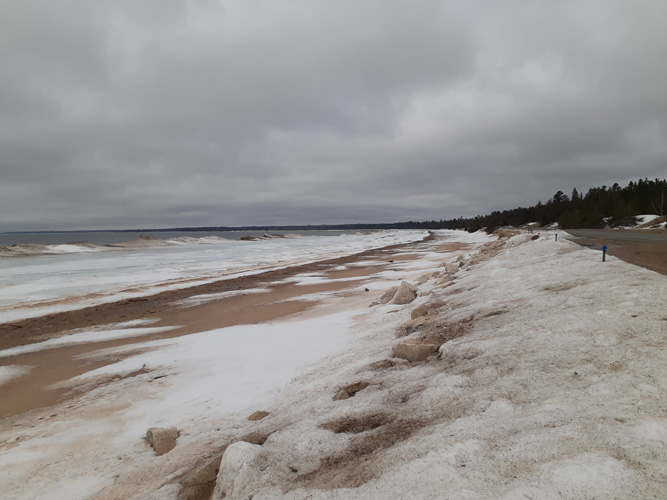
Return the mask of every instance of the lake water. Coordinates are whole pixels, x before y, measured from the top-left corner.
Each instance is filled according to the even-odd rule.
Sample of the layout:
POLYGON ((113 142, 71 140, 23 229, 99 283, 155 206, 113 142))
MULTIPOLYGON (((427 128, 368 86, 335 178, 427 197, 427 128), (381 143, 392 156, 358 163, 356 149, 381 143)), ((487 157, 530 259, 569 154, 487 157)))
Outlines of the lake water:
MULTIPOLYGON (((141 235, 148 235, 163 240, 181 237, 201 238, 211 236, 232 240, 238 240, 242 237, 249 236, 260 237, 267 233, 263 231, 100 231, 80 232, 75 232, 0 233, 0 245, 5 246, 32 244, 48 245, 55 244, 63 244, 75 242, 86 242, 97 245, 105 245, 122 243, 136 238, 141 235)), ((307 236, 335 236, 358 231, 290 231, 289 234, 297 234, 307 236)))

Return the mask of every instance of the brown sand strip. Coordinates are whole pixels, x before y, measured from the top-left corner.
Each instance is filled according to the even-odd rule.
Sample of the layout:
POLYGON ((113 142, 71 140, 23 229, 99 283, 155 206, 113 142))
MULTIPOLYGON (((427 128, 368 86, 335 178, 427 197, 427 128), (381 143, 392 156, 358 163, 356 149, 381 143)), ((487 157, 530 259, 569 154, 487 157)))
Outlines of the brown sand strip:
POLYGON ((177 290, 167 291, 152 295, 113 302, 76 310, 51 314, 44 316, 0 324, 0 349, 41 341, 67 331, 84 328, 88 328, 98 325, 141 319, 162 318, 173 307, 173 303, 190 297, 194 295, 211 294, 255 288, 263 288, 276 281, 284 281, 298 274, 307 273, 323 273, 335 267, 363 260, 383 260, 387 253, 412 244, 401 244, 368 251, 345 257, 285 268, 252 275, 218 281, 177 290))
MULTIPOLYGON (((13 364, 26 365, 34 367, 28 375, 20 377, 0 386, 0 418, 27 412, 36 408, 51 406, 62 400, 70 391, 66 389, 53 389, 45 390, 49 385, 75 377, 108 364, 111 360, 83 360, 76 357, 88 352, 92 349, 103 347, 112 347, 127 344, 127 339, 114 341, 63 347, 57 349, 47 350, 17 356, 9 358, 13 364)), ((124 377, 137 376, 137 372, 124 377)))

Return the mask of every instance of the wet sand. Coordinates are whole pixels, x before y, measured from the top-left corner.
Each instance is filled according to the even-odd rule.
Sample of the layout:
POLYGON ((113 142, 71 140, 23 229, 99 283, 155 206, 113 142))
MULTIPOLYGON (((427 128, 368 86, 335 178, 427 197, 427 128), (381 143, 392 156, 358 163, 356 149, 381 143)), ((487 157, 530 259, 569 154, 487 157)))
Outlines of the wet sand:
MULTIPOLYGON (((140 319, 152 321, 151 327, 177 327, 168 331, 133 337, 74 345, 69 345, 8 357, 0 360, 0 366, 16 365, 33 367, 30 373, 0 385, 0 418, 16 415, 32 410, 51 406, 77 395, 80 391, 52 386, 87 372, 122 359, 117 356, 90 359, 84 355, 103 349, 180 336, 237 325, 266 322, 303 312, 317 305, 319 301, 299 299, 307 295, 326 292, 333 293, 347 290, 356 293, 365 293, 363 283, 377 273, 390 269, 391 263, 414 260, 418 255, 403 252, 415 243, 381 248, 354 255, 191 287, 92 307, 13 322, 0 325, 0 350, 30 344, 70 333, 75 330, 140 319), (191 305, 176 304, 200 295, 216 294, 234 291, 234 295, 191 305), (316 284, 296 284, 295 277, 301 274, 319 274, 325 282, 316 284), (267 289, 257 294, 256 289, 267 289)), ((444 244, 442 248, 451 251, 465 248, 462 244, 444 244)))

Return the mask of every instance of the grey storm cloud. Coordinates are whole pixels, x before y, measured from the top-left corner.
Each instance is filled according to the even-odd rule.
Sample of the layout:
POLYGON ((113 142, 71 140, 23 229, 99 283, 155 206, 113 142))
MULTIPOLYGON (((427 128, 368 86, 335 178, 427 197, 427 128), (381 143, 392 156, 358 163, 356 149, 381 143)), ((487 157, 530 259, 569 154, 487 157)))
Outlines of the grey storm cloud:
POLYGON ((661 25, 667 14, 667 4, 660 1, 535 1, 303 0, 58 1, 0 1, 0 231, 19 230, 367 222, 438 219, 474 215, 544 200, 557 191, 667 175, 667 32, 661 25))

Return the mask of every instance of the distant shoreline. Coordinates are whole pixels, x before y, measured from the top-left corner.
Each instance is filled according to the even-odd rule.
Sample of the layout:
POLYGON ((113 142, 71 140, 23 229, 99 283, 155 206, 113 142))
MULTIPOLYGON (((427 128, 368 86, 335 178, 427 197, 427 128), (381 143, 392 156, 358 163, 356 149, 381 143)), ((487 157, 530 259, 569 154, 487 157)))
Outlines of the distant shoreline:
POLYGON ((289 225, 226 226, 179 227, 165 228, 114 229, 92 229, 70 230, 38 230, 16 231, 2 231, 0 235, 21 234, 54 234, 67 233, 71 234, 82 233, 98 233, 121 232, 129 233, 154 232, 192 232, 215 231, 223 232, 270 231, 298 231, 363 230, 404 229, 439 229, 436 222, 410 222, 384 223, 335 224, 289 225))
POLYGON ((40 245, 89 244, 101 246, 114 246, 143 237, 151 237, 157 240, 168 240, 180 238, 203 238, 216 237, 226 240, 239 240, 245 237, 257 238, 261 239, 267 235, 286 234, 296 234, 306 236, 334 236, 365 231, 379 231, 374 229, 360 230, 301 230, 297 229, 287 230, 258 230, 254 231, 236 230, 223 231, 215 230, 197 230, 193 229, 182 231, 173 229, 169 230, 138 230, 114 231, 110 230, 100 231, 59 231, 0 233, 0 246, 10 248, 23 246, 40 245))

